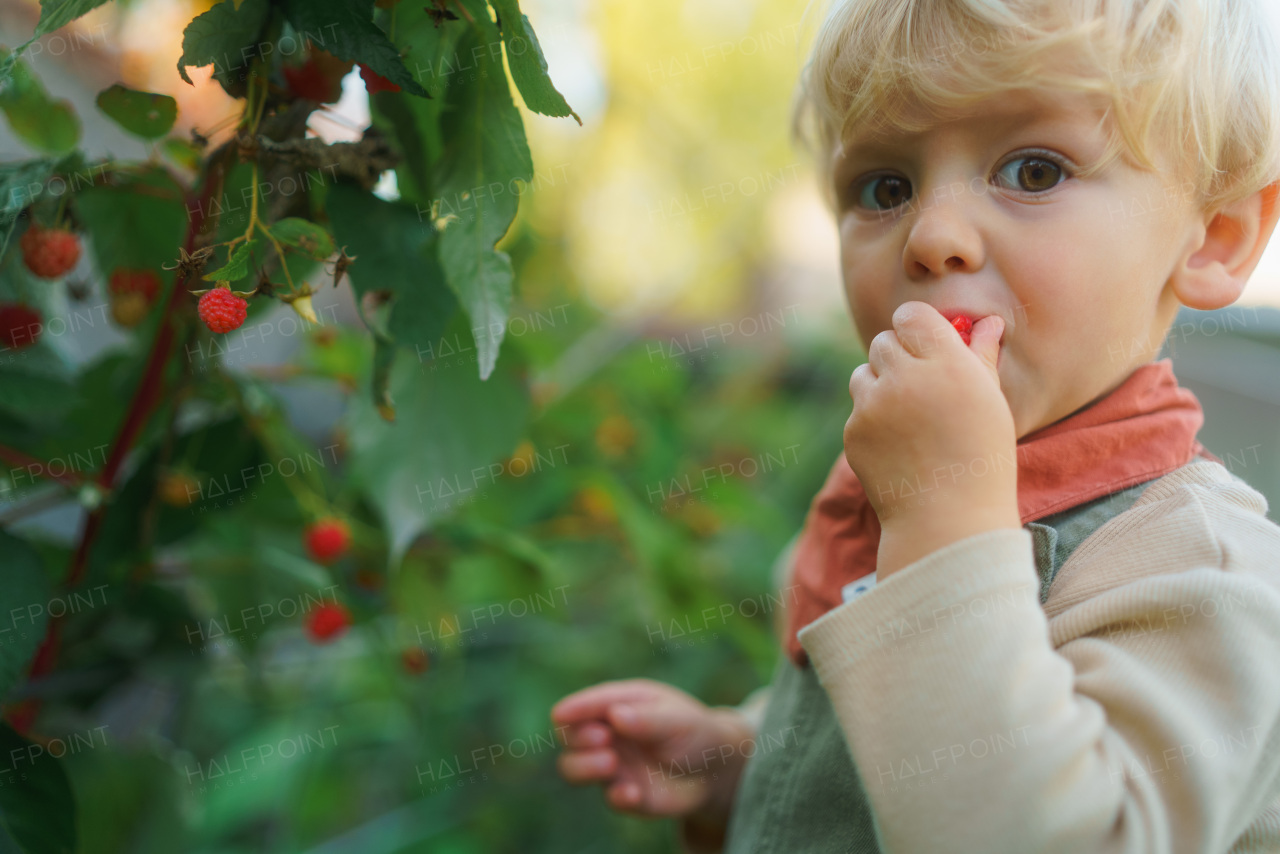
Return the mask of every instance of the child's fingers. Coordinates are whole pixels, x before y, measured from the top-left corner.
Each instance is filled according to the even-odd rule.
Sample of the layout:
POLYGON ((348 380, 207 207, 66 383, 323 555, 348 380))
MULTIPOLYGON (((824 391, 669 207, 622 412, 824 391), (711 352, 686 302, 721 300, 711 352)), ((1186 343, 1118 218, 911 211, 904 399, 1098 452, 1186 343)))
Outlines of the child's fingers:
POLYGON ((643 811, 644 807, 642 790, 638 783, 626 778, 617 781, 607 789, 606 795, 611 806, 619 811, 638 812, 643 811))
POLYGON ((884 330, 877 334, 870 343, 867 349, 867 362, 877 377, 881 375, 896 361, 902 349, 896 332, 892 330, 884 330))
POLYGON ((667 738, 681 730, 686 729, 694 723, 688 709, 660 703, 638 706, 621 703, 609 707, 607 720, 620 735, 639 741, 649 741, 667 738))
POLYGON ((562 752, 557 758, 557 766, 562 777, 571 784, 580 785, 612 779, 617 772, 618 760, 617 754, 611 749, 562 752))
POLYGON ((578 691, 563 698, 553 706, 550 713, 553 722, 557 724, 570 724, 591 719, 603 719, 609 706, 613 703, 635 701, 651 698, 654 692, 652 684, 646 680, 623 680, 606 682, 578 691))
POLYGON ((611 739, 612 732, 609 726, 598 721, 590 721, 580 724, 567 726, 562 729, 556 729, 566 747, 573 749, 586 749, 603 747, 608 745, 611 739))
POLYGON ((878 377, 871 365, 865 362, 857 367, 851 374, 849 386, 850 396, 855 403, 866 393, 878 377))
POLYGON ((993 314, 983 318, 976 323, 972 329, 970 347, 975 352, 987 363, 989 368, 995 369, 999 354, 1000 341, 1004 331, 1004 322, 1002 317, 993 314))

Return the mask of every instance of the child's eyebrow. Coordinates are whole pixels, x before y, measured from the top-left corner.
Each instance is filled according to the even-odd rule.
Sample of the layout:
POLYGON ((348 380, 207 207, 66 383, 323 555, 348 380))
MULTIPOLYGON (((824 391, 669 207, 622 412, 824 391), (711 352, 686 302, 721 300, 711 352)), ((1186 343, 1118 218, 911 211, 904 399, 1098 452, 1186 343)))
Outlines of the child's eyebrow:
MULTIPOLYGON (((1095 122, 1082 122, 1077 116, 1065 116, 1056 110, 1041 108, 975 116, 967 118, 976 133, 1000 138, 1033 133, 1051 135, 1068 140, 1083 154, 1093 150, 1102 141, 1097 136, 1098 129, 1095 122)), ((876 136, 856 136, 834 149, 832 174, 857 163, 890 159, 899 159, 931 132, 932 128, 918 132, 908 132, 895 129, 876 136)))

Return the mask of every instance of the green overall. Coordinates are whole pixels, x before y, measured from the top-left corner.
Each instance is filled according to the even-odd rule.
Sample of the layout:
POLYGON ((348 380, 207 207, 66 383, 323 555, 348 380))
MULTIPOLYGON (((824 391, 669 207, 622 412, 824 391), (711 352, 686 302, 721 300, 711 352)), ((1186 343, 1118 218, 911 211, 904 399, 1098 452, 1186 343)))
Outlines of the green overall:
MULTIPOLYGON (((879 854, 869 802, 828 695, 819 682, 812 664, 799 670, 784 653, 778 662, 766 711, 757 738, 756 753, 745 766, 730 818, 724 854, 784 854, 879 854)), ((1071 553, 1097 528, 1132 505, 1152 482, 1145 482, 1024 525, 1032 535, 1035 559, 1041 582, 1040 601, 1046 603, 1051 582, 1071 553)), ((896 785, 909 786, 909 779, 896 785)))

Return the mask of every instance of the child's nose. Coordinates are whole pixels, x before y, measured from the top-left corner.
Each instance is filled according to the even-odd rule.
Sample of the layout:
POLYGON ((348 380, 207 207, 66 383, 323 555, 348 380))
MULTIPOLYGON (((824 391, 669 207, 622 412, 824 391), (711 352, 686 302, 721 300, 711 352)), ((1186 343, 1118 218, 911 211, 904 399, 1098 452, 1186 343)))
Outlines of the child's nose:
POLYGON ((961 199, 948 195, 945 187, 939 191, 923 198, 909 215, 914 219, 910 226, 903 252, 904 267, 908 277, 914 280, 941 276, 955 272, 976 272, 985 262, 985 252, 980 233, 973 223, 961 199))

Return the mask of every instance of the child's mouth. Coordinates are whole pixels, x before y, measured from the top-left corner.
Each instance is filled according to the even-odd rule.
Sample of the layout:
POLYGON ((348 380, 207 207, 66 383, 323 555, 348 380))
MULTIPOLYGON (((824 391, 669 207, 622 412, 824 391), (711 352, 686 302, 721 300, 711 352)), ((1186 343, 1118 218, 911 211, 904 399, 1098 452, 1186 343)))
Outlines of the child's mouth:
MULTIPOLYGON (((969 315, 958 313, 951 318, 951 324, 960 335, 966 347, 971 345, 971 333, 975 320, 969 315)), ((997 358, 997 371, 1004 348, 1004 337, 1007 330, 1007 324, 1002 330, 999 342, 999 348, 997 358)))

